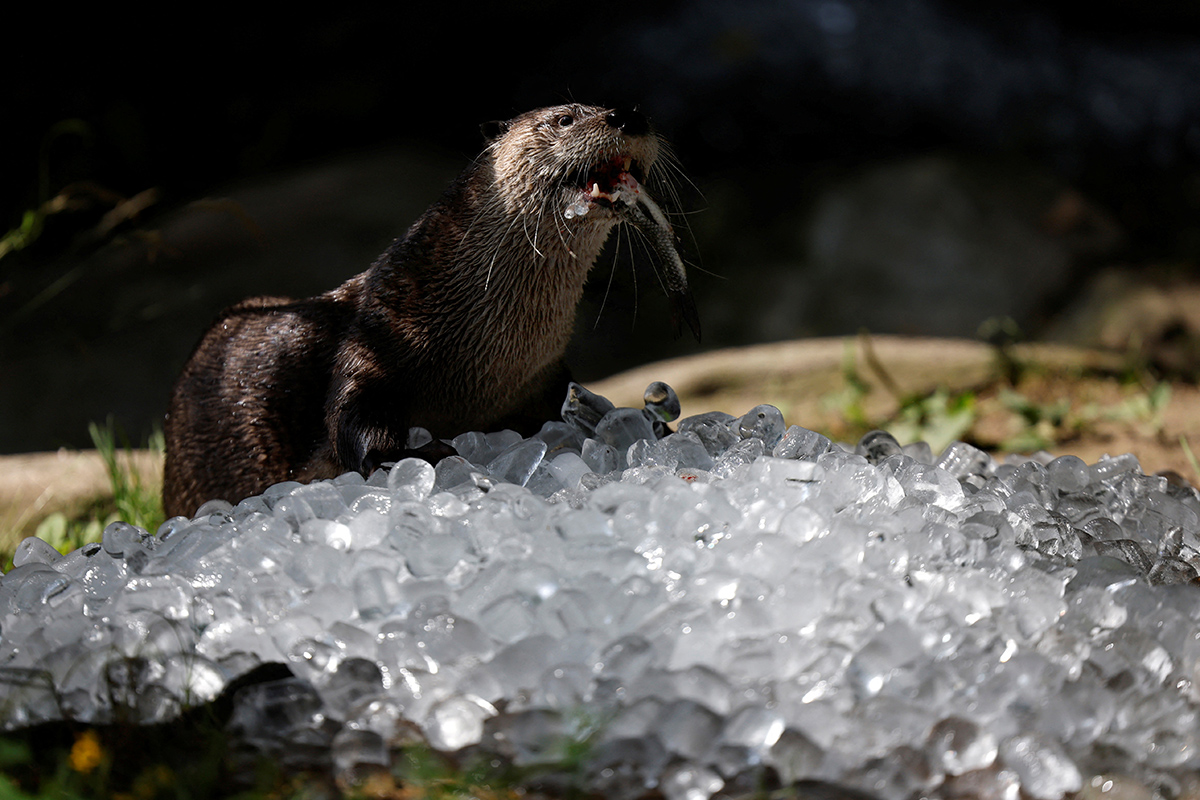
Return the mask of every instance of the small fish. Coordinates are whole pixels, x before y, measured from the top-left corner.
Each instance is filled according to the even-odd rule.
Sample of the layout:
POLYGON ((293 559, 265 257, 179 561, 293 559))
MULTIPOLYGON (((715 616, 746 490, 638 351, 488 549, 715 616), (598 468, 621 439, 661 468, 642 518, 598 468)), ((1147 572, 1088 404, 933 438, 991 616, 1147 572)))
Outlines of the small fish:
POLYGON ((676 247, 673 229, 658 204, 641 187, 639 192, 622 192, 618 194, 619 201, 613 206, 624 219, 644 234, 659 257, 667 266, 664 283, 672 306, 672 321, 676 337, 680 335, 682 327, 681 320, 687 324, 697 341, 701 338, 700 321, 693 297, 688 286, 685 267, 676 247))

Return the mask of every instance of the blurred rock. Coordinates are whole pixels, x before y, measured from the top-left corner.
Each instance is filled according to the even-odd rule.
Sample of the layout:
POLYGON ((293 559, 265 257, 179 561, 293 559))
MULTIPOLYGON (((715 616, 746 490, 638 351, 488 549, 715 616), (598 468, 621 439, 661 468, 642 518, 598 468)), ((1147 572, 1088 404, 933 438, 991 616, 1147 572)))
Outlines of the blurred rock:
MULTIPOLYGON (((773 223, 775 249, 756 248, 749 231, 719 217, 713 232, 702 217, 696 222, 705 237, 702 248, 741 253, 735 280, 703 282, 699 304, 705 317, 706 346, 859 331, 975 338, 982 322, 996 316, 1010 316, 1025 330, 1035 329, 1058 296, 1071 293, 1080 273, 1094 262, 1111 257, 1125 240, 1120 227, 1106 210, 1051 173, 1029 162, 1005 163, 948 154, 935 154, 871 164, 804 188, 813 199, 804 209, 781 209, 773 223)), ((724 196, 723 203, 745 202, 724 196)))
POLYGON ((1082 346, 1106 348, 1133 356, 1169 374, 1192 378, 1200 372, 1200 283, 1193 271, 1164 268, 1111 267, 1095 275, 1046 329, 1045 337, 1082 346))
POLYGON ((803 230, 806 261, 812 272, 809 300, 818 329, 847 331, 860 327, 881 332, 972 337, 987 317, 1010 316, 1025 326, 1034 321, 1050 297, 1067 288, 1082 261, 1109 254, 1121 239, 1116 223, 1102 209, 1044 171, 1028 166, 1011 166, 946 156, 926 156, 868 168, 821 193, 803 230))

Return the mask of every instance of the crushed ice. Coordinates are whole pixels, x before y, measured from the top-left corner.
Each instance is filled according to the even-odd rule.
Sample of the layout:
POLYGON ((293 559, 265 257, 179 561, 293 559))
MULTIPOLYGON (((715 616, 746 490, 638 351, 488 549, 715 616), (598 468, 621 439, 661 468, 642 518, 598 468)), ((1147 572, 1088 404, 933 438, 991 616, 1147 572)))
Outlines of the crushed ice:
POLYGON ((8 729, 56 719, 160 721, 217 696, 232 679, 265 662, 286 663, 295 677, 250 686, 238 694, 232 730, 260 748, 318 745, 337 767, 389 763, 389 742, 411 723, 441 750, 482 749, 521 765, 553 764, 569 741, 588 740, 582 770, 589 789, 619 799, 659 791, 670 800, 700 800, 740 786, 814 778, 849 784, 888 799, 920 795, 1055 798, 1079 790, 1090 775, 1124 773, 1169 798, 1200 764, 1200 527, 1197 491, 1144 473, 1131 454, 1087 464, 1072 456, 1001 464, 965 443, 939 454, 876 431, 849 450, 798 426, 785 429, 779 409, 762 405, 739 418, 715 412, 682 419, 671 387, 652 384, 643 409, 620 408, 574 385, 562 415, 536 435, 466 433, 452 441, 459 454, 436 465, 409 459, 365 479, 355 473, 309 485, 281 484, 236 505, 210 502, 192 519, 169 519, 155 534, 114 522, 98 543, 61 556, 40 539, 26 539, 0 585, 0 713, 8 729))
POLYGON ((589 212, 589 207, 581 201, 574 201, 568 205, 564 213, 564 217, 569 220, 578 217, 584 216, 589 212))

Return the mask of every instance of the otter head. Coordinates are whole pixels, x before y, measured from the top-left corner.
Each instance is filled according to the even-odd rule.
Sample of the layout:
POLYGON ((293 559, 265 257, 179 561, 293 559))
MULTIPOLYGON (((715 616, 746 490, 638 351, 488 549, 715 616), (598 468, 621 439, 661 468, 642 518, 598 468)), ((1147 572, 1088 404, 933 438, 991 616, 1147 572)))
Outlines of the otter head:
MULTIPOLYGON (((639 230, 664 264, 663 283, 672 301, 676 333, 685 321, 698 340, 700 335, 699 321, 688 286, 683 262, 676 248, 673 228, 643 183, 654 167, 664 146, 641 112, 570 104, 534 110, 506 122, 483 127, 491 140, 487 150, 495 183, 507 214, 526 217, 521 230, 535 229, 549 233, 541 241, 562 243, 568 256, 587 273, 611 229, 622 221, 639 230)), ((534 251, 542 253, 531 238, 534 251)))
POLYGON ((484 131, 493 134, 489 145, 496 181, 514 189, 503 193, 510 203, 527 207, 510 207, 510 211, 569 218, 586 217, 609 228, 618 221, 613 202, 620 192, 638 188, 657 160, 661 143, 640 111, 615 110, 576 104, 569 104, 534 110, 503 123, 493 123, 484 131))

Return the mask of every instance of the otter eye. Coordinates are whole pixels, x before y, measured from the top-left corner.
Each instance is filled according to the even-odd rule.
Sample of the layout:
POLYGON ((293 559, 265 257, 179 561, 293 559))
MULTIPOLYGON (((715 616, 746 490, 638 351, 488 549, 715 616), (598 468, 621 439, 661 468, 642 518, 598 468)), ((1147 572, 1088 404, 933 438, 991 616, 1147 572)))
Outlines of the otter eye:
POLYGON ((569 114, 564 114, 558 118, 557 123, 560 127, 566 127, 571 125, 575 121, 573 116, 569 114))

